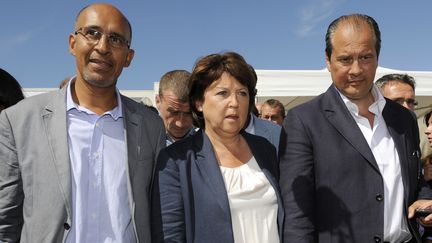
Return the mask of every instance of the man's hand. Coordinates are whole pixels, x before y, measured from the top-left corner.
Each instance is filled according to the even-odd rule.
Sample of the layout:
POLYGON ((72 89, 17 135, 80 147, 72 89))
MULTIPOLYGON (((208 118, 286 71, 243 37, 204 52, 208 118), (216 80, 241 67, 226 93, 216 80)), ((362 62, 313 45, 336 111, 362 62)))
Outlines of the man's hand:
MULTIPOLYGON (((416 200, 408 209, 408 218, 413 218, 415 215, 415 210, 418 209, 432 209, 432 200, 416 200)), ((426 227, 432 227, 432 214, 427 215, 429 216, 423 217, 419 217, 418 219, 419 223, 426 227)))

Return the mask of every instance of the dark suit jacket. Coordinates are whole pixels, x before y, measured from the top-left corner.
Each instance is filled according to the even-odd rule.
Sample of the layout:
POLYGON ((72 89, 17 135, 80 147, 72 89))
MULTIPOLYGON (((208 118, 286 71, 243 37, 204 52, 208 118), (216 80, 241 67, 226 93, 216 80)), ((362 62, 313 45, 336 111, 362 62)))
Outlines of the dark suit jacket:
MULTIPOLYGON (((74 227, 71 216, 72 195, 70 159, 67 138, 66 105, 66 86, 64 89, 24 99, 22 102, 1 112, 0 117, 0 242, 15 242, 19 239, 23 242, 62 242, 65 238, 70 227, 74 227)), ((124 121, 127 149, 127 172, 129 199, 133 226, 136 231, 139 242, 150 242, 150 190, 152 174, 156 157, 160 149, 165 146, 165 129, 159 116, 145 107, 126 97, 121 96, 123 107, 124 121)))
MULTIPOLYGON (((152 224, 153 242, 186 242, 227 243, 234 242, 232 228, 229 203, 223 178, 210 141, 206 134, 201 130, 194 135, 179 141, 162 150, 158 157, 152 196, 152 224)), ((283 210, 278 184, 277 186, 278 171, 275 148, 264 138, 243 132, 242 134, 246 140, 257 162, 276 192, 278 204, 278 216, 279 232, 282 232, 283 210)))
MULTIPOLYGON (((363 243, 383 239, 384 219, 384 192, 383 179, 374 157, 362 133, 333 85, 326 92, 311 101, 290 110, 284 122, 282 132, 279 151, 280 159, 280 184, 285 206, 285 216, 284 238, 285 242, 356 242, 363 243)), ((405 209, 417 199, 430 197, 430 191, 424 183, 419 160, 419 137, 417 125, 409 111, 388 99, 382 113, 389 132, 393 139, 399 155, 404 189, 404 201, 405 209)), ((409 229, 418 241, 419 237, 415 220, 409 220, 409 229)))

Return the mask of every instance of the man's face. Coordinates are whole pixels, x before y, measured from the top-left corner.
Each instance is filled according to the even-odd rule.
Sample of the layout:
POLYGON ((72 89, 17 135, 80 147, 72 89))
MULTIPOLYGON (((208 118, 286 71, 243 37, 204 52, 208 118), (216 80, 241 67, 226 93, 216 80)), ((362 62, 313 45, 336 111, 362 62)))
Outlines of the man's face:
POLYGON ((265 120, 268 120, 279 125, 282 125, 284 117, 281 115, 281 111, 279 107, 271 107, 271 106, 267 104, 263 104, 261 107, 261 118, 265 120))
POLYGON ((400 81, 389 81, 383 88, 382 90, 383 96, 396 102, 397 102, 407 108, 407 109, 414 110, 416 102, 415 99, 415 95, 414 91, 410 85, 402 82, 400 81))
POLYGON ((341 22, 337 28, 333 36, 332 43, 333 49, 331 57, 326 57, 327 69, 330 71, 333 82, 340 92, 354 103, 373 99, 372 95, 370 91, 373 84, 374 79, 378 62, 377 54, 375 48, 375 40, 372 30, 364 23, 359 26, 354 27, 350 24, 346 22, 341 22))
POLYGON ((168 135, 174 140, 178 140, 184 137, 190 130, 193 126, 193 122, 189 102, 183 103, 179 101, 177 96, 171 91, 163 91, 162 94, 156 97, 156 104, 160 114, 164 122, 168 135))
POLYGON ((77 76, 77 82, 82 80, 94 87, 103 88, 115 86, 116 82, 124 67, 128 67, 134 55, 134 51, 128 48, 127 45, 120 47, 114 47, 108 40, 108 36, 120 36, 130 42, 130 31, 127 23, 122 14, 109 5, 98 4, 89 7, 80 14, 76 23, 75 30, 79 30, 77 34, 72 33, 69 37, 69 47, 71 54, 75 56, 76 60, 77 76), (90 33, 96 33, 87 29, 96 30, 104 35, 96 42, 92 42, 88 37, 90 33))

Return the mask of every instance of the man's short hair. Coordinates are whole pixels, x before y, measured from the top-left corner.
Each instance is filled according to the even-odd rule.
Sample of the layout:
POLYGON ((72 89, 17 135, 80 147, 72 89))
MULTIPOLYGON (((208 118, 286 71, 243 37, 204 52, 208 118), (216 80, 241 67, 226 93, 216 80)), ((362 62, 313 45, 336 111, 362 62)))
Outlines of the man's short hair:
POLYGON ((399 82, 404 83, 410 85, 414 92, 416 84, 415 81, 413 77, 406 74, 387 74, 378 79, 375 83, 381 90, 388 84, 391 82, 399 82))
POLYGON ((273 99, 269 99, 265 101, 261 107, 265 105, 268 105, 273 108, 279 108, 280 113, 283 118, 285 117, 285 110, 284 106, 279 100, 273 99))
POLYGON ((161 77, 159 84, 159 95, 163 95, 164 90, 165 91, 172 91, 177 97, 180 102, 184 103, 189 101, 189 95, 188 84, 191 73, 185 70, 174 70, 166 73, 161 77))

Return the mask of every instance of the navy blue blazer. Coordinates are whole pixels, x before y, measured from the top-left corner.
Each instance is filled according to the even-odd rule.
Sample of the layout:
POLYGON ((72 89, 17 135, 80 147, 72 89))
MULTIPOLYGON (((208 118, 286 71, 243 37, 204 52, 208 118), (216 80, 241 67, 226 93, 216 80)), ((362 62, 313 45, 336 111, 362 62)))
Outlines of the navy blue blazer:
MULTIPOLYGON (((283 125, 279 151, 280 165, 280 184, 285 206, 284 242, 288 243, 317 242, 323 243, 340 242, 380 242, 384 236, 384 200, 393 200, 384 196, 384 181, 374 156, 360 129, 335 88, 332 84, 327 91, 310 101, 291 109, 288 113, 283 125)), ((419 135, 417 123, 409 111, 393 101, 388 100, 382 112, 389 133, 394 141, 399 156, 404 193, 405 218, 415 241, 420 242, 418 228, 415 219, 408 220, 406 210, 415 200, 431 198, 431 191, 424 182, 419 159, 419 135)))
MULTIPOLYGON (((162 150, 158 157, 152 193, 152 241, 157 242, 179 242, 234 243, 229 202, 223 178, 210 141, 206 134, 201 130, 192 136, 179 141, 162 150)), ((279 173, 275 148, 264 138, 243 132, 242 135, 246 140, 258 164, 275 190, 278 204, 278 220, 279 234, 281 239, 282 226, 284 214, 282 201, 278 184, 279 173)))

